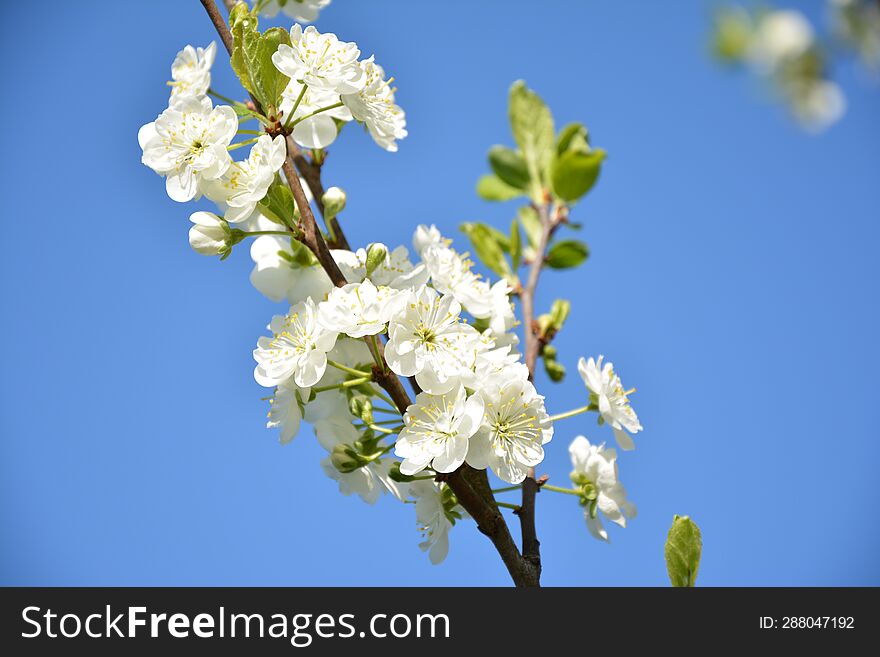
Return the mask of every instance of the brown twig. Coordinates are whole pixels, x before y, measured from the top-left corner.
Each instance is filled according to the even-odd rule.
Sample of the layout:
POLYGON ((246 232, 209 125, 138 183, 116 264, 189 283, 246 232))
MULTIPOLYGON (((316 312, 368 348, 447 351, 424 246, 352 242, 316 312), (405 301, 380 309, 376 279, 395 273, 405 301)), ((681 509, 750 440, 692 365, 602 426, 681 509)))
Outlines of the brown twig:
MULTIPOLYGON (((542 228, 535 255, 531 264, 526 284, 520 293, 523 317, 525 344, 525 362, 528 368, 530 381, 534 378, 535 369, 541 346, 541 341, 534 311, 535 295, 540 274, 544 264, 546 251, 551 237, 558 223, 557 217, 550 215, 549 201, 542 204, 537 208, 542 228)), ((522 548, 523 559, 531 564, 536 573, 536 578, 540 579, 541 567, 540 544, 538 539, 535 521, 536 497, 540 487, 535 478, 535 468, 529 468, 527 475, 522 484, 521 508, 518 514, 521 526, 522 548)))

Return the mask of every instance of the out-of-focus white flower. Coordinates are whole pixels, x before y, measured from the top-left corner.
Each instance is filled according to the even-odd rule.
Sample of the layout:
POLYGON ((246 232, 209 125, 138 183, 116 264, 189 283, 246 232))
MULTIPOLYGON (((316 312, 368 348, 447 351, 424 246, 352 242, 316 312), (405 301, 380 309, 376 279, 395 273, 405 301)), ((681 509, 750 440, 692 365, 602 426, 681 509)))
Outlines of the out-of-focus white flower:
POLYGON ((139 130, 138 140, 143 150, 142 162, 166 178, 166 189, 169 197, 178 202, 186 202, 196 197, 199 187, 199 181, 215 179, 223 175, 231 164, 231 159, 227 148, 238 130, 238 120, 234 110, 227 106, 212 107, 209 99, 205 98, 201 100, 191 96, 185 96, 168 108, 153 122, 145 125, 139 130))
POLYGON ((271 338, 261 336, 253 355, 258 364, 254 371, 255 378, 260 385, 269 387, 277 385, 292 377, 297 386, 307 388, 315 385, 323 375, 327 365, 327 354, 333 347, 337 338, 336 332, 331 331, 319 324, 316 317, 317 311, 311 298, 291 308, 287 315, 274 317, 268 328, 273 334, 271 338))
POLYGON ((281 44, 271 58, 277 69, 294 80, 300 81, 310 88, 343 94, 357 93, 366 85, 366 74, 359 62, 360 51, 355 43, 339 41, 335 34, 329 33, 322 34, 311 25, 304 30, 296 23, 290 30, 291 45, 281 44))
POLYGON ((393 79, 386 80, 384 70, 370 58, 361 63, 365 79, 365 86, 355 93, 343 93, 342 101, 356 120, 365 124, 374 140, 382 148, 393 153, 398 149, 396 141, 407 136, 405 113, 395 102, 394 90, 391 86, 393 79))
POLYGON ((385 287, 377 288, 368 279, 361 283, 353 283, 332 289, 327 299, 318 306, 318 321, 328 330, 354 337, 361 337, 378 334, 384 330, 385 326, 395 311, 399 292, 385 287))
POLYGON ((814 39, 812 27, 803 14, 795 10, 779 10, 769 12, 761 16, 753 34, 747 56, 760 68, 766 71, 773 71, 785 62, 801 56, 812 46, 814 39))
POLYGON ((258 202, 264 198, 278 171, 282 167, 286 154, 285 138, 279 135, 273 139, 268 135, 261 135, 251 150, 248 159, 240 162, 233 162, 221 177, 213 180, 204 180, 201 184, 201 191, 214 202, 224 204, 227 208, 224 217, 228 222, 237 223, 248 219, 253 213, 258 202))
POLYGON ((422 224, 417 227, 414 233, 413 240, 413 246, 417 254, 421 255, 426 248, 433 246, 443 244, 448 245, 450 240, 445 240, 438 229, 433 224, 429 227, 422 224))
POLYGON ((470 447, 466 460, 472 467, 479 469, 491 468, 500 479, 518 485, 526 476, 529 468, 537 465, 545 458, 542 445, 552 440, 553 428, 544 406, 544 399, 529 381, 518 379, 492 381, 476 393, 483 399, 485 412, 482 425, 470 440, 470 447))
POLYGON ((320 11, 330 4, 331 0, 269 0, 261 3, 257 1, 255 4, 260 5, 260 13, 270 18, 274 18, 280 11, 294 20, 305 23, 314 22, 318 17, 320 11))
POLYGON ((430 481, 415 481, 410 486, 410 493, 416 500, 416 512, 418 528, 424 539, 419 545, 420 549, 428 552, 431 563, 436 565, 445 560, 449 549, 449 532, 453 525, 452 518, 456 515, 463 517, 463 511, 458 507, 446 508, 451 505, 449 492, 446 486, 430 481))
POLYGON ((294 384, 292 380, 288 380, 277 387, 271 400, 268 415, 267 428, 280 428, 280 442, 284 444, 289 443, 299 431, 302 419, 302 405, 299 388, 294 384))
POLYGON ((792 111, 800 123, 808 130, 814 132, 821 132, 842 118, 846 110, 846 99, 840 87, 834 82, 822 80, 817 80, 804 83, 792 91, 792 111))
POLYGON ((585 437, 579 435, 570 445, 569 450, 573 467, 571 478, 573 482, 582 492, 581 501, 589 531, 597 539, 608 541, 608 535, 599 516, 599 512, 612 522, 625 527, 627 518, 633 519, 637 513, 636 507, 627 500, 626 491, 619 481, 615 449, 605 449, 604 443, 599 446, 591 445, 585 437))
POLYGON ((390 370, 401 376, 415 376, 420 388, 432 394, 444 394, 458 385, 462 372, 468 369, 475 357, 479 335, 475 329, 459 320, 460 306, 451 295, 440 296, 433 288, 423 287, 403 294, 389 326, 389 340, 384 351, 390 370))
POLYGON ((212 42, 205 48, 198 48, 188 45, 178 53, 173 62, 171 69, 172 81, 170 82, 172 103, 180 96, 193 96, 200 99, 206 95, 211 83, 211 69, 216 56, 216 43, 212 42))
POLYGON ((476 396, 468 397, 464 387, 460 385, 444 395, 433 395, 423 392, 417 395, 416 402, 408 407, 404 416, 405 428, 400 432, 395 445, 395 455, 404 459, 399 470, 406 475, 414 475, 430 465, 436 472, 445 473, 453 472, 464 462, 468 449, 468 440, 481 424, 483 413, 483 400, 476 396))
POLYGON ((389 473, 393 463, 392 459, 380 459, 351 472, 343 473, 335 468, 329 456, 321 461, 321 465, 326 475, 337 482, 341 493, 347 496, 356 493, 365 503, 374 504, 384 492, 388 492, 401 500, 405 499, 410 486, 390 479, 389 473))
POLYGON ((612 427, 618 444, 624 450, 632 450, 635 446, 628 433, 637 433, 643 429, 627 397, 635 390, 625 391, 619 377, 614 371, 612 362, 608 362, 603 365, 604 356, 600 355, 598 360, 581 358, 578 363, 578 370, 586 386, 595 398, 601 418, 612 427))

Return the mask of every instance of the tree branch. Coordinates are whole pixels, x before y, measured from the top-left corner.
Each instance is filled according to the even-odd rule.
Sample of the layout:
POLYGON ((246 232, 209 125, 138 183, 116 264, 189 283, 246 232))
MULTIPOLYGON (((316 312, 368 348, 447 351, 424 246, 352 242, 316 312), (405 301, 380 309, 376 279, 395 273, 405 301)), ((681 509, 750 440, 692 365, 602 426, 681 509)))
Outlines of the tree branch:
MULTIPOLYGON (((536 289, 545 258, 545 254, 551 237, 558 223, 556 218, 550 216, 549 203, 546 202, 537 208, 541 222, 542 230, 526 283, 520 295, 523 315, 525 346, 525 362, 528 368, 530 381, 534 379, 535 368, 540 350, 539 330, 535 318, 534 308, 536 289)), ((523 559, 530 564, 536 572, 536 578, 540 578, 541 568, 540 543, 538 539, 535 520, 536 498, 539 488, 535 475, 535 469, 530 467, 522 485, 521 505, 518 514, 521 526, 522 548, 523 559)))
MULTIPOLYGON (((444 478, 465 510, 474 518, 480 531, 490 539, 505 565, 516 586, 539 586, 539 570, 535 568, 531 560, 524 559, 513 540, 508 527, 495 502, 484 470, 476 470, 465 464, 455 472, 444 478)), ((288 135, 286 140, 288 155, 282 167, 300 214, 301 241, 310 249, 335 285, 341 286, 346 284, 346 280, 332 256, 306 197, 294 162, 299 158, 311 166, 288 135)), ((384 359, 384 346, 378 340, 381 365, 374 368, 374 377, 379 385, 387 392, 402 415, 411 401, 398 376, 389 370, 384 359)), ((207 12, 230 54, 232 50, 232 37, 213 0, 200 0, 207 12)), ((338 222, 335 227, 336 234, 345 239, 338 222)), ((309 186, 317 200, 321 196, 315 192, 322 188, 309 186)))

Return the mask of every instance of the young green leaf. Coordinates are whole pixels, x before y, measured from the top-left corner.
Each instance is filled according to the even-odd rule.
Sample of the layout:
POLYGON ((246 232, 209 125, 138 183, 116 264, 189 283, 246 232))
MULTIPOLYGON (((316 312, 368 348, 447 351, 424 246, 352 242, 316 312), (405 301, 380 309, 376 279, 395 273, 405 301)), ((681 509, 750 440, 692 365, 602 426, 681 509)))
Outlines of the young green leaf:
POLYGON ((664 552, 669 577, 673 587, 694 587, 701 558, 702 546, 701 532, 695 523, 687 516, 675 515, 668 534, 664 552))
POLYGON ((460 228, 469 238, 479 259, 491 270, 501 276, 506 277, 511 273, 509 265, 504 255, 504 250, 497 237, 498 232, 483 224, 477 223, 463 223, 460 228))
POLYGON ((250 93, 257 97, 256 89, 251 72, 251 62, 256 60, 259 40, 258 23, 257 17, 251 13, 245 3, 241 2, 235 6, 230 14, 230 27, 233 37, 233 49, 231 57, 231 65, 239 80, 244 87, 250 93))
POLYGON ((551 182, 554 193, 563 201, 570 202, 576 201, 582 197, 594 186, 601 170, 601 165, 605 157, 605 150, 597 149, 586 153, 575 150, 569 150, 554 159, 551 169, 551 182))
POLYGON ((512 264, 512 269, 514 273, 517 271, 521 263, 522 255, 522 246, 518 220, 516 218, 511 222, 510 231, 510 245, 509 252, 511 256, 512 264))
POLYGON ((529 172, 525 161, 520 154, 507 147, 497 145, 490 148, 488 157, 491 168, 497 177, 510 186, 522 190, 527 190, 530 179, 529 172))
POLYGON ((569 150, 584 150, 589 151, 589 134, 587 129, 582 123, 572 123, 566 125, 561 129, 556 142, 556 155, 560 156, 569 150))
POLYGON ((495 175, 488 174, 481 177, 478 182, 476 189, 478 195, 483 199, 489 201, 507 201, 524 195, 523 191, 510 186, 495 175))
POLYGON ((555 269, 564 269, 576 267, 584 262, 589 257, 589 250, 587 245, 583 242, 576 240, 562 240, 553 245, 547 254, 545 262, 548 267, 555 269))
POLYGON ((280 103, 282 93, 290 81, 289 77, 277 70, 271 58, 281 44, 290 45, 290 35, 286 29, 275 27, 268 30, 260 36, 257 49, 257 57, 256 70, 252 72, 252 77, 259 92, 257 96, 264 108, 270 108, 275 111, 280 103))
POLYGON ((514 138, 525 160, 531 181, 533 199, 539 201, 544 182, 541 178, 549 163, 555 148, 555 135, 553 118, 549 109, 535 92, 527 88, 524 82, 520 80, 511 85, 509 99, 509 117, 514 138))
POLYGON ((525 232, 530 246, 534 249, 538 247, 542 231, 541 220, 536 210, 530 206, 522 206, 518 212, 518 216, 525 232))

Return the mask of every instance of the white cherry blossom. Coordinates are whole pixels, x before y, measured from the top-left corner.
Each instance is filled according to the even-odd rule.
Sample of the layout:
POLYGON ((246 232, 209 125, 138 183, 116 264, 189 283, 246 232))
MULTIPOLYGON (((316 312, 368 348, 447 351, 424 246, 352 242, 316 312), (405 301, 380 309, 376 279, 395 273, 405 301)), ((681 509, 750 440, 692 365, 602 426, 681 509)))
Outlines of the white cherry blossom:
POLYGON ((422 389, 433 394, 443 394, 456 386, 463 371, 468 370, 474 359, 480 335, 473 327, 459 320, 460 304, 450 295, 440 296, 434 289, 423 286, 417 290, 404 293, 399 304, 399 310, 389 325, 389 340, 386 346, 385 357, 391 370, 401 376, 414 376, 422 389))
POLYGON ((376 288, 368 279, 361 283, 353 283, 332 289, 327 299, 318 306, 318 321, 328 330, 354 337, 361 337, 378 334, 384 330, 386 324, 394 313, 400 293, 387 287, 376 288))
POLYGON ((470 447, 466 460, 473 467, 479 469, 491 468, 500 479, 517 485, 525 478, 529 468, 538 465, 544 458, 543 445, 552 439, 553 429, 548 415, 545 410, 543 397, 537 393, 529 381, 518 379, 492 381, 477 393, 483 399, 485 412, 482 425, 470 440, 470 447))
POLYGON ((642 427, 627 397, 632 391, 625 391, 618 375, 615 373, 611 362, 603 363, 604 356, 600 355, 597 360, 581 358, 578 363, 578 370, 586 386, 595 398, 601 418, 612 427, 617 442, 621 449, 628 451, 634 449, 635 445, 629 434, 641 431, 642 427))
POLYGON ((281 383, 292 377, 297 386, 306 388, 315 385, 323 375, 327 365, 327 353, 333 348, 338 334, 326 329, 317 322, 315 305, 311 298, 290 308, 288 315, 274 317, 268 328, 273 334, 271 338, 261 337, 258 342, 258 347, 254 352, 254 357, 258 364, 255 370, 255 378, 260 385, 270 387, 281 383))
POLYGON ((284 444, 289 443, 299 431, 302 419, 302 410, 301 406, 302 390, 289 380, 282 383, 277 387, 271 400, 268 415, 267 428, 278 428, 280 432, 280 442, 284 444))
POLYGON ((433 395, 423 392, 417 395, 416 402, 408 407, 404 416, 405 428, 399 433, 395 448, 395 455, 404 459, 399 470, 405 475, 414 475, 430 465, 436 472, 447 473, 455 471, 465 460, 468 449, 468 440, 481 425, 483 414, 483 400, 477 396, 468 397, 464 387, 460 386, 442 395, 433 395))
POLYGON ((449 245, 450 241, 444 238, 437 227, 433 224, 429 227, 421 223, 416 229, 413 236, 413 246, 416 252, 420 256, 429 247, 439 245, 449 245))
POLYGON ((239 223, 249 218, 253 213, 258 202, 264 198, 277 173, 282 167, 286 154, 286 147, 284 137, 279 135, 273 139, 268 135, 261 135, 251 150, 248 159, 240 162, 233 162, 221 177, 213 180, 203 180, 200 186, 203 193, 214 202, 226 206, 224 217, 229 223, 239 223))
MULTIPOLYGON (((420 549, 428 552, 431 563, 436 565, 444 561, 448 553, 449 547, 449 532, 452 527, 452 522, 449 518, 443 496, 444 485, 438 484, 432 481, 415 481, 410 486, 410 493, 416 500, 416 505, 417 526, 424 540, 419 544, 420 549)), ((453 511, 459 511, 459 506, 453 511)))
POLYGON ((571 476, 573 483, 583 491, 582 501, 585 517, 589 531, 597 539, 608 541, 608 535, 598 514, 625 528, 627 518, 633 519, 637 514, 636 506, 627 500, 626 491, 619 481, 616 451, 612 448, 606 449, 604 444, 597 446, 593 445, 583 436, 577 436, 569 448, 573 469, 571 476))
POLYGON ((215 179, 223 175, 232 163, 227 148, 238 130, 238 120, 234 110, 226 105, 212 108, 209 98, 199 100, 190 96, 182 96, 179 101, 165 110, 154 122, 144 125, 138 133, 138 140, 143 150, 142 162, 166 178, 166 189, 169 197, 178 202, 185 202, 195 198, 199 190, 199 181, 215 179))
POLYGON ((365 124, 375 142, 384 149, 390 152, 396 152, 398 148, 396 141, 407 136, 405 113, 395 102, 394 91, 391 87, 392 80, 386 80, 384 71, 381 66, 375 64, 372 57, 360 63, 366 80, 364 87, 356 93, 342 93, 342 101, 356 120, 365 124))
POLYGON ((171 71, 172 80, 170 83, 172 104, 178 98, 184 96, 192 96, 200 98, 206 95, 211 83, 211 69, 216 57, 216 42, 211 42, 206 48, 187 46, 177 54, 172 64, 171 71))
POLYGON ((360 51, 355 43, 339 41, 335 34, 329 33, 322 34, 311 25, 304 30, 296 23, 290 30, 291 45, 281 44, 271 58, 277 69, 292 79, 303 83, 311 88, 343 94, 356 93, 365 87, 366 75, 359 62, 360 51))
POLYGON ((274 17, 281 11, 294 20, 305 23, 314 22, 318 17, 321 10, 330 4, 331 0, 269 0, 262 3, 260 7, 260 13, 270 18, 274 17))

